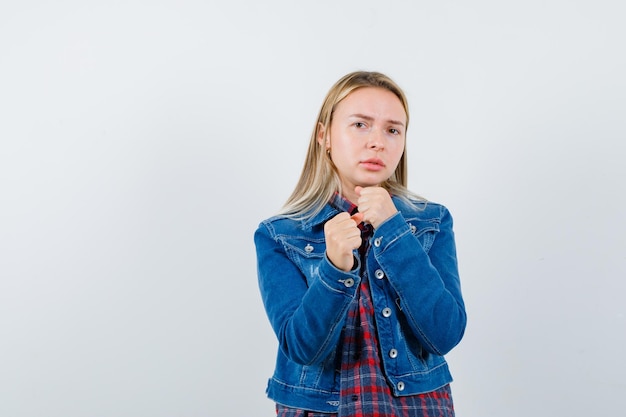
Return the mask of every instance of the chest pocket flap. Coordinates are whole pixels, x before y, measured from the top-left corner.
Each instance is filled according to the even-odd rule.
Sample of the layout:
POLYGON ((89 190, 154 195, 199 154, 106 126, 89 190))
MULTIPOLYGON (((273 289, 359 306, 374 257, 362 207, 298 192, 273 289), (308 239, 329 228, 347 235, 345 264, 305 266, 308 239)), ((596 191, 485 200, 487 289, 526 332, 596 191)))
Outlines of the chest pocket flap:
POLYGON ((295 236, 284 236, 280 238, 287 255, 291 260, 300 270, 309 284, 317 277, 320 262, 323 260, 326 247, 324 238, 314 239, 295 236))
POLYGON ((439 219, 434 218, 432 219, 427 219, 411 218, 406 220, 414 236, 418 238, 424 249, 428 252, 434 240, 436 235, 440 229, 440 224, 439 219))

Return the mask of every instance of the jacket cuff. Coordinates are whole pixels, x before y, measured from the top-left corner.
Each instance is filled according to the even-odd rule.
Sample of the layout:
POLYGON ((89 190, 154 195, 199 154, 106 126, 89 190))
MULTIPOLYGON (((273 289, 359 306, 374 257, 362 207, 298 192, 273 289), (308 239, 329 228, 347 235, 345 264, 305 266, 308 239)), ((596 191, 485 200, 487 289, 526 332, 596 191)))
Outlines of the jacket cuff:
POLYGON ((352 297, 356 292, 361 280, 359 275, 360 267, 360 260, 355 256, 355 267, 350 271, 344 271, 334 266, 325 253, 324 259, 320 264, 319 276, 324 285, 332 291, 337 292, 345 293, 352 297))
POLYGON ((412 232, 402 213, 398 211, 398 212, 384 222, 374 231, 374 235, 372 237, 372 245, 376 251, 384 251, 387 246, 402 236, 412 232))

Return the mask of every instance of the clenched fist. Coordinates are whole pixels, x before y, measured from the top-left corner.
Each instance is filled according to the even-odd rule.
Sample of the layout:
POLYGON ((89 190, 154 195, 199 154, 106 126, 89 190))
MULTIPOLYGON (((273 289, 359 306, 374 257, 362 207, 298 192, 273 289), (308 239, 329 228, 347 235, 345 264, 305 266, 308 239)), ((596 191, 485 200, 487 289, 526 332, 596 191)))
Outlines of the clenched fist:
POLYGON ((359 197, 356 203, 360 214, 362 214, 362 221, 370 224, 376 229, 385 221, 394 215, 398 211, 393 202, 389 193, 386 189, 377 186, 367 187, 362 187, 358 186, 354 188, 356 193, 359 197))
POLYGON ((348 212, 342 212, 326 222, 324 226, 324 230, 326 243, 326 252, 329 259, 335 267, 344 271, 350 271, 354 265, 354 259, 353 250, 358 249, 361 244, 361 232, 357 225, 357 221, 351 218, 348 212))

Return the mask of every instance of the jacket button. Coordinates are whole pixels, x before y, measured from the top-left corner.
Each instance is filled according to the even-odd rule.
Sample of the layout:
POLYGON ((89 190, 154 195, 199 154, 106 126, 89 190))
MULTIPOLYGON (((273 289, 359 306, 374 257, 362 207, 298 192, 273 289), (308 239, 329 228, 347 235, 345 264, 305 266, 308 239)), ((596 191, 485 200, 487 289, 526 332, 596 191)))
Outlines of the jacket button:
POLYGON ((354 286, 354 279, 350 278, 349 278, 344 281, 344 283, 345 287, 349 288, 353 286, 354 286))
POLYGON ((377 269, 375 272, 375 277, 378 279, 383 279, 384 277, 384 273, 381 269, 377 269))
POLYGON ((314 251, 314 247, 312 245, 308 244, 304 247, 306 253, 310 253, 314 251))
POLYGON ((405 384, 401 381, 397 383, 397 387, 398 391, 403 391, 405 388, 405 384))
POLYGON ((392 315, 392 311, 391 309, 387 307, 382 310, 382 315, 386 318, 390 317, 392 315))
POLYGON ((399 352, 395 349, 391 349, 389 352, 389 357, 393 359, 395 359, 397 357, 398 353, 399 352))
POLYGON ((379 237, 374 240, 374 244, 377 248, 378 247, 380 246, 382 241, 382 237, 379 237))
POLYGON ((410 229, 412 233, 415 233, 417 228, 416 227, 415 225, 411 224, 410 225, 410 229))

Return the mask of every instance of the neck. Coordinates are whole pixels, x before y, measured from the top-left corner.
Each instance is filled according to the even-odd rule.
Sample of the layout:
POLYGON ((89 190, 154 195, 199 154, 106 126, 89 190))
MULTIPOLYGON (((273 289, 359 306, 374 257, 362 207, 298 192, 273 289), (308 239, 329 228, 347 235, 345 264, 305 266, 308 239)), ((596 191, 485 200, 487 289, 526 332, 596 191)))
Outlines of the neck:
POLYGON ((342 197, 351 202, 352 204, 357 205, 358 199, 359 197, 354 190, 343 190, 342 195, 342 197))

